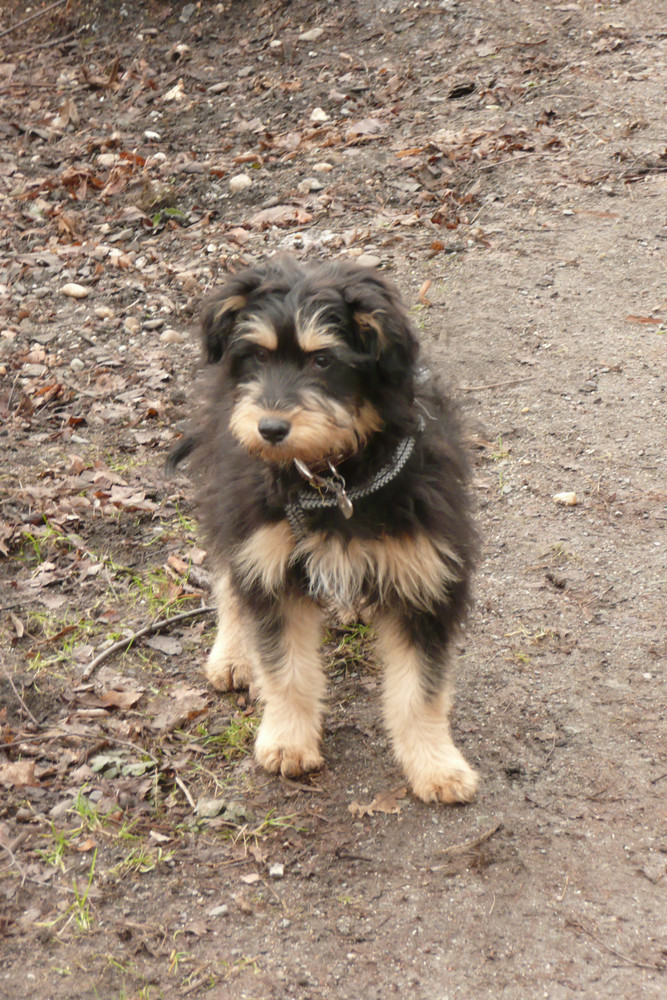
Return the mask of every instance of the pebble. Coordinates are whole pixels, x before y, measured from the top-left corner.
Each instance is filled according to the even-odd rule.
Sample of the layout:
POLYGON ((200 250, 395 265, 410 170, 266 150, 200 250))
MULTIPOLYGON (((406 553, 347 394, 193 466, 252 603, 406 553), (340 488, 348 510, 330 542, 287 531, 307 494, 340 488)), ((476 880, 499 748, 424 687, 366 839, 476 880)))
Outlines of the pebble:
POLYGON ((320 107, 316 107, 311 113, 310 117, 310 121, 315 124, 320 124, 329 121, 330 119, 329 115, 320 107))
POLYGON ((108 169, 112 167, 118 162, 119 158, 118 154, 110 152, 98 154, 95 163, 99 166, 105 169, 108 169))
POLYGON ((325 30, 322 28, 314 28, 298 35, 298 40, 301 41, 312 42, 316 41, 325 34, 325 30))
POLYGON ((360 266, 365 267, 379 267, 381 263, 381 258, 369 253, 363 253, 356 259, 356 263, 360 266))
POLYGON ((136 318, 132 317, 127 317, 123 324, 123 328, 127 333, 132 334, 136 333, 139 331, 141 324, 136 318))
POLYGON ((94 309, 94 313, 97 318, 104 319, 113 319, 115 314, 113 310, 108 306, 99 306, 94 309))
POLYGON ((72 298, 81 299, 88 297, 91 292, 91 288, 72 282, 68 282, 61 289, 62 293, 72 298))
POLYGON ((69 366, 72 370, 76 372, 80 371, 84 369, 85 365, 84 361, 81 358, 75 357, 70 360, 69 366))
POLYGON ((279 863, 275 863, 270 866, 269 871, 269 877, 276 879, 280 879, 284 877, 284 868, 283 864, 279 863))
POLYGON ((185 337, 183 333, 172 328, 168 328, 160 334, 160 342, 168 344, 181 344, 185 342, 185 337))
POLYGON ((208 912, 208 916, 212 917, 227 916, 229 911, 227 904, 222 904, 211 908, 208 912))
POLYGON ((553 495, 553 500, 559 504, 569 506, 576 506, 579 502, 576 493, 572 492, 561 492, 553 495))
POLYGON ((252 180, 248 174, 244 173, 240 173, 231 177, 229 181, 229 188, 232 193, 239 193, 248 188, 252 185, 252 180))
POLYGON ((312 169, 316 172, 329 172, 333 169, 333 165, 326 161, 321 161, 314 164, 312 169))
POLYGON ((318 191, 322 190, 324 186, 317 178, 309 177, 301 181, 298 185, 298 191, 302 194, 307 194, 314 191, 318 191))

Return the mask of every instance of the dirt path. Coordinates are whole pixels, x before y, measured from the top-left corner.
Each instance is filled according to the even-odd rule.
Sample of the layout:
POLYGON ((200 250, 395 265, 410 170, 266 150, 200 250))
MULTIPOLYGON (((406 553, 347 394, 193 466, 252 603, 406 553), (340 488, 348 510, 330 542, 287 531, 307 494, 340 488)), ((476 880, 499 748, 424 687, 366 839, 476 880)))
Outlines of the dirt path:
MULTIPOLYGON (((84 3, 72 0, 0 37, 0 440, 0 630, 0 997, 25 1000, 203 997, 219 1000, 415 997, 419 1000, 661 998, 667 994, 665 659, 667 469, 665 460, 667 163, 667 36, 659 5, 645 0, 610 4, 323 2, 84 3), (464 808, 431 808, 405 796, 378 717, 377 680, 363 629, 332 629, 327 637, 333 687, 324 744, 328 769, 303 786, 269 779, 251 761, 254 705, 212 696, 198 670, 213 631, 209 614, 179 622, 90 668, 104 647, 155 620, 209 603, 188 480, 165 477, 162 461, 186 420, 197 358, 191 331, 202 297, 224 273, 279 249, 305 257, 376 256, 404 291, 428 355, 461 398, 469 423, 484 558, 477 577, 475 608, 460 646, 455 737, 484 779, 477 802, 464 808)), ((23 3, 4 2, 3 31, 29 16, 23 3)))

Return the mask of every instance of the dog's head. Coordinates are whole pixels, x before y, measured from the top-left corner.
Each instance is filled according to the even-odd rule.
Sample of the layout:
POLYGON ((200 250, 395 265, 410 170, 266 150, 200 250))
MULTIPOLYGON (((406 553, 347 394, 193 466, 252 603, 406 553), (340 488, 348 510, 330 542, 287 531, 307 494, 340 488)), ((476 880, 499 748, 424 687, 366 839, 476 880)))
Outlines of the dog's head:
POLYGON ((315 466, 357 454, 380 429, 397 421, 401 409, 412 404, 414 363, 419 349, 397 290, 373 269, 344 264, 304 266, 288 258, 277 258, 257 268, 247 269, 234 276, 210 303, 203 320, 203 344, 207 363, 222 366, 226 383, 231 384, 232 400, 229 428, 234 437, 249 453, 270 464, 284 465, 297 458, 315 466))

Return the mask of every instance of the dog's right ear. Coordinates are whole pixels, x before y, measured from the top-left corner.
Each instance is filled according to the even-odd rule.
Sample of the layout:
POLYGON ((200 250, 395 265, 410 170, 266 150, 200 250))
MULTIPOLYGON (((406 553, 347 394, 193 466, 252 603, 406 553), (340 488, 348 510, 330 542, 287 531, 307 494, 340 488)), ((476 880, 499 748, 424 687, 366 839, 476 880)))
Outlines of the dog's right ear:
POLYGON ((239 314, 246 307, 250 294, 259 287, 265 279, 266 275, 263 269, 248 268, 231 278, 209 302, 203 315, 201 336, 205 360, 208 364, 214 364, 220 361, 223 355, 239 314))

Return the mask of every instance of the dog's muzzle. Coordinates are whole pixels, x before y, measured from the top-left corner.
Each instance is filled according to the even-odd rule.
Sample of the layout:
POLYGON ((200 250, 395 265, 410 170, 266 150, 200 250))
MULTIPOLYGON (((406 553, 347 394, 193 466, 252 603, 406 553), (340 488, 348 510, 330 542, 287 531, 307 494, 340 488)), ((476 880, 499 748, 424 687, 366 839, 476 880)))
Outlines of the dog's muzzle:
POLYGON ((285 439, 291 430, 291 425, 289 421, 275 417, 264 417, 259 420, 257 427, 260 435, 270 444, 275 445, 279 443, 285 439))

